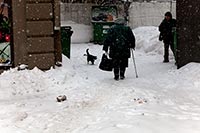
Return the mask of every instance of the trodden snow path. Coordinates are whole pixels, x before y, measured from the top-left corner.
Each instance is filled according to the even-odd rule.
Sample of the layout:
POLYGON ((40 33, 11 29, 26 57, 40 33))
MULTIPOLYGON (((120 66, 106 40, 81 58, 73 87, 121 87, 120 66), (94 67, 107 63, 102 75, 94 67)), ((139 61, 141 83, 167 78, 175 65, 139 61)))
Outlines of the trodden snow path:
MULTIPOLYGON (((93 85, 91 89, 95 89, 96 93, 96 99, 100 105, 95 110, 96 113, 89 113, 89 118, 91 118, 91 123, 78 128, 74 131, 81 132, 131 132, 135 131, 141 132, 156 133, 160 132, 165 133, 174 132, 190 132, 197 133, 200 125, 200 104, 197 104, 200 94, 197 86, 195 87, 193 83, 198 82, 189 78, 197 71, 193 70, 187 74, 188 71, 186 67, 186 74, 182 73, 177 70, 173 60, 169 63, 162 63, 163 55, 155 55, 153 54, 147 55, 141 52, 135 52, 135 56, 139 79, 135 78, 135 74, 132 59, 129 60, 129 67, 126 73, 126 79, 122 81, 113 81, 113 72, 102 72, 98 67, 102 52, 102 46, 96 46, 92 44, 83 45, 79 44, 80 45, 73 45, 73 49, 77 49, 72 52, 72 61, 76 63, 76 69, 77 73, 83 73, 82 77, 88 80, 88 86, 93 85), (98 59, 95 66, 87 65, 86 62, 86 58, 80 57, 86 48, 90 48, 90 52, 95 55, 98 55, 98 59), (80 65, 76 62, 80 60, 80 65), (191 86, 187 83, 191 81, 191 86)), ((83 119, 84 123, 88 120, 83 119)))

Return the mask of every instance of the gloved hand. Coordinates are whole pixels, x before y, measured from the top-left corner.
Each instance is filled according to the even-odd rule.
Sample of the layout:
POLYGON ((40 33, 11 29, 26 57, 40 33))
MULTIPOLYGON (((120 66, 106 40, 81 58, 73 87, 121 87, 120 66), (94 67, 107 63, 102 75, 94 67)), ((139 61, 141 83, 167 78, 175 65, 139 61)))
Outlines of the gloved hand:
POLYGON ((133 44, 129 44, 129 48, 135 50, 135 45, 133 44))
POLYGON ((162 41, 163 39, 163 37, 161 33, 159 36, 159 41, 162 41))
POLYGON ((130 48, 134 50, 136 49, 134 48, 130 48))
POLYGON ((108 52, 106 51, 102 52, 107 56, 109 56, 108 52))
POLYGON ((106 58, 113 59, 111 58, 110 58, 109 53, 106 51, 104 51, 104 54, 108 57, 106 58))

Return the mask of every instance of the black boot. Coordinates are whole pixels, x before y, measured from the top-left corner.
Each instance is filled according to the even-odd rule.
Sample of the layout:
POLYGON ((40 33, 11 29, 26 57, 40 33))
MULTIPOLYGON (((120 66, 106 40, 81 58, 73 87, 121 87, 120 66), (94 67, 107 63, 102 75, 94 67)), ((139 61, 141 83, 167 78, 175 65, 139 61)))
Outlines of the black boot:
POLYGON ((114 79, 118 81, 119 79, 119 75, 115 75, 114 79))
POLYGON ((120 68, 120 79, 124 80, 123 79, 125 78, 124 73, 125 75, 125 68, 120 68))
POLYGON ((115 80, 119 80, 119 68, 114 68, 114 78, 115 80))
POLYGON ((122 81, 125 77, 126 76, 120 76, 120 78, 122 81))
POLYGON ((168 63, 170 61, 168 59, 164 59, 163 62, 164 63, 168 63))

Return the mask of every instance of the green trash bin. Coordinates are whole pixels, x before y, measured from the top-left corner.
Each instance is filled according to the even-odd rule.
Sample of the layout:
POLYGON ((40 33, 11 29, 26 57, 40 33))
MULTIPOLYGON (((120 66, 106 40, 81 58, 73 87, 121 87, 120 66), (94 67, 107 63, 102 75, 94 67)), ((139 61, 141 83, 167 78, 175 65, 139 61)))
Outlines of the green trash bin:
POLYGON ((174 52, 175 60, 177 60, 177 36, 176 27, 174 27, 172 28, 173 38, 174 48, 174 52))
POLYGON ((70 53, 71 45, 70 47, 71 43, 71 36, 73 32, 73 31, 70 30, 72 29, 71 26, 64 26, 62 27, 61 28, 61 39, 62 49, 62 53, 69 58, 70 58, 70 53))
POLYGON ((106 35, 107 35, 108 30, 113 24, 114 26, 114 21, 117 17, 117 6, 92 6, 91 15, 91 21, 93 28, 93 42, 98 44, 102 44, 104 40, 106 35))

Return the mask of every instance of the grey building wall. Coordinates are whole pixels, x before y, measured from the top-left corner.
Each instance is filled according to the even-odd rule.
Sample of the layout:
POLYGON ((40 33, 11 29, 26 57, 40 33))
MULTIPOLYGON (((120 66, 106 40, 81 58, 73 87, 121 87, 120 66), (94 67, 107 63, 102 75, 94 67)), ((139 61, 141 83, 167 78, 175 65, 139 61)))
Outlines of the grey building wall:
POLYGON ((82 24, 90 25, 91 7, 94 5, 92 4, 87 4, 75 3, 77 4, 69 3, 61 3, 61 21, 71 21, 82 24))
MULTIPOLYGON (((176 3, 175 1, 171 2, 167 0, 164 1, 166 2, 133 2, 130 7, 129 12, 129 25, 133 28, 135 28, 141 26, 158 26, 159 24, 162 20, 166 11, 170 11, 171 10, 174 17, 176 18, 176 3)), ((61 21, 72 21, 81 24, 91 25, 91 7, 95 4, 86 3, 88 4, 78 3, 61 3, 61 21)), ((124 12, 123 5, 119 5, 121 6, 118 6, 118 16, 123 16, 124 12)))
MULTIPOLYGON (((88 3, 87 4, 81 3, 61 3, 61 21, 71 21, 81 24, 91 25, 91 7, 95 5, 96 4, 92 4, 88 3)), ((123 7, 122 5, 118 5, 118 15, 121 16, 123 15, 123 7)))
POLYGON ((176 2, 142 2, 143 3, 137 2, 133 2, 130 7, 129 10, 129 25, 133 28, 135 28, 141 26, 158 26, 160 24, 164 17, 165 12, 170 11, 172 12, 174 18, 176 18, 176 2))

